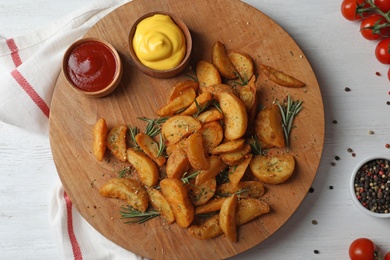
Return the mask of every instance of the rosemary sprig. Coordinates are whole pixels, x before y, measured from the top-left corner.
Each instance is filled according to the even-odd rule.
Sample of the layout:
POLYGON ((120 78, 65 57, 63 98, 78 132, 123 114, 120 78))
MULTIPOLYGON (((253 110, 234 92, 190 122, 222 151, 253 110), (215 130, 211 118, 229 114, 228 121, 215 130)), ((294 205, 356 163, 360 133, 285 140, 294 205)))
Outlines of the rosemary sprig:
POLYGON ((168 118, 166 117, 161 117, 157 119, 151 119, 144 117, 140 117, 137 119, 148 122, 148 123, 146 127, 145 134, 146 134, 153 138, 154 137, 158 135, 161 131, 161 124, 165 122, 168 118))
POLYGON ((126 167, 122 168, 122 169, 118 171, 118 176, 119 178, 123 178, 126 174, 130 172, 130 167, 126 167))
POLYGON ((247 189, 242 189, 237 191, 233 193, 215 193, 214 196, 223 197, 228 197, 234 195, 238 195, 243 194, 250 191, 250 189, 246 188, 247 189))
POLYGON ((159 136, 158 149, 157 157, 158 157, 164 153, 166 146, 164 141, 163 138, 162 134, 160 132, 159 136))
POLYGON ((193 173, 192 174, 187 176, 188 172, 185 172, 182 178, 181 177, 181 181, 184 183, 182 184, 186 184, 193 185, 190 182, 190 180, 195 178, 200 172, 201 171, 197 171, 193 173))
POLYGON ((138 133, 140 132, 139 128, 130 126, 128 126, 129 129, 130 139, 129 141, 131 146, 136 149, 139 149, 139 147, 137 143, 135 138, 138 133))
POLYGON ((296 100, 296 101, 292 100, 290 96, 291 95, 288 95, 287 100, 288 101, 283 104, 281 104, 277 101, 276 101, 278 106, 279 106, 282 117, 282 125, 285 137, 286 142, 286 146, 289 148, 290 144, 290 140, 289 138, 293 123, 294 119, 301 110, 303 101, 296 100))
POLYGON ((260 155, 262 154, 262 150, 261 145, 258 139, 257 135, 253 135, 251 138, 250 146, 251 146, 252 153, 256 155, 260 155))
POLYGON ((197 108, 197 112, 192 116, 197 117, 201 114, 201 113, 208 109, 210 105, 215 101, 212 100, 208 101, 202 106, 200 105, 196 99, 194 101, 197 108))
POLYGON ((234 83, 238 84, 242 86, 244 86, 248 84, 249 80, 246 74, 245 73, 245 77, 243 77, 237 72, 235 72, 236 75, 240 81, 240 82, 235 81, 234 83))
POLYGON ((141 211, 136 210, 129 206, 126 207, 122 206, 120 211, 121 219, 130 219, 130 220, 125 222, 125 224, 127 224, 136 223, 141 224, 151 219, 160 215, 160 213, 156 211, 152 211, 152 210, 144 212, 139 212, 141 211))

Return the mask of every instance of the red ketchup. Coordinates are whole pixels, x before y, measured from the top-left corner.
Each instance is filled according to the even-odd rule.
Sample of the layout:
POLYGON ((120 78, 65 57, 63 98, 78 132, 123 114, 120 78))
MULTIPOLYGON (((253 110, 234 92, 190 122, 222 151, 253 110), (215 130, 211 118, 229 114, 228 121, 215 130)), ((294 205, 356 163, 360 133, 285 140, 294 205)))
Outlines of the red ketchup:
POLYGON ((96 41, 88 41, 82 43, 74 48, 70 54, 69 57, 66 70, 71 81, 75 86, 84 91, 91 92, 98 91, 108 86, 113 81, 116 69, 116 61, 113 52, 105 45, 96 41))

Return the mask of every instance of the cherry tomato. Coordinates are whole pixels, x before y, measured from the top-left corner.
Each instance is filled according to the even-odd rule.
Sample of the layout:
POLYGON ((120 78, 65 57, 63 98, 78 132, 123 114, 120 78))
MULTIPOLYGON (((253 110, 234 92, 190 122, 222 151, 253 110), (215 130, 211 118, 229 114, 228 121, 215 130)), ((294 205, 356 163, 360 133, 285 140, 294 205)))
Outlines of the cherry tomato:
POLYGON ((390 1, 386 0, 375 0, 375 4, 379 9, 385 13, 388 13, 386 12, 390 11, 390 1))
MULTIPOLYGON (((384 256, 383 260, 390 260, 390 252, 389 252, 384 256)), ((390 73, 390 68, 389 71, 390 73)))
POLYGON ((343 0, 342 4, 341 5, 341 11, 343 16, 348 20, 352 21, 356 20, 360 20, 362 18, 361 14, 357 14, 357 7, 360 6, 369 7, 369 4, 364 0, 343 0))
POLYGON ((375 53, 377 60, 384 64, 390 64, 390 38, 386 38, 382 40, 381 40, 376 47, 375 52, 375 53))
POLYGON ((373 14, 368 17, 363 19, 360 27, 360 31, 363 37, 369 40, 376 40, 382 37, 382 36, 386 36, 390 35, 390 27, 386 27, 379 30, 373 30, 374 25, 378 25, 386 23, 386 19, 382 16, 378 14, 373 14))
POLYGON ((375 257, 377 253, 375 249, 375 245, 370 239, 366 238, 358 238, 352 242, 349 248, 349 255, 351 260, 374 260, 375 257))

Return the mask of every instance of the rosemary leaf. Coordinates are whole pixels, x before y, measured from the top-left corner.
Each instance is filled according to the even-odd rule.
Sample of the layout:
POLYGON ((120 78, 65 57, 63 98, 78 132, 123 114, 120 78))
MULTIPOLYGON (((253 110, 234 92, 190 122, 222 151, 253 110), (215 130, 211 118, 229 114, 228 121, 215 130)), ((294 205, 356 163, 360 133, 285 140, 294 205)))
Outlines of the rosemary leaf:
POLYGON ((126 174, 130 172, 130 167, 124 167, 124 168, 118 171, 118 176, 119 178, 123 178, 126 174))
POLYGON ((188 172, 185 172, 182 178, 181 177, 181 181, 185 184, 193 185, 190 182, 190 180, 195 178, 200 172, 201 171, 197 171, 191 174, 192 175, 187 176, 188 172))
POLYGON ((160 213, 156 211, 152 211, 152 210, 144 212, 139 212, 141 211, 136 210, 129 206, 126 207, 122 206, 120 211, 121 219, 131 219, 127 221, 126 220, 125 224, 136 223, 141 224, 151 219, 160 215, 160 213))
POLYGON ((262 154, 262 150, 261 145, 258 139, 257 135, 255 135, 250 138, 252 139, 250 143, 251 149, 253 154, 257 155, 261 155, 262 154))

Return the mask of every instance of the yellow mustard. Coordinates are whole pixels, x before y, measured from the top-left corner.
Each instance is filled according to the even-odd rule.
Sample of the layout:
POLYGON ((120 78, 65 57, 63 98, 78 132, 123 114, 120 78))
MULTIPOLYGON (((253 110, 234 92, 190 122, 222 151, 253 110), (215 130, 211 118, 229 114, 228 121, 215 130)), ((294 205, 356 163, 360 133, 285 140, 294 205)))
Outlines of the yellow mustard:
POLYGON ((184 34, 181 30, 173 21, 170 16, 161 14, 156 14, 142 20, 138 25, 134 34, 132 44, 133 44, 133 48, 140 62, 150 68, 158 70, 166 70, 174 68, 181 63, 186 53, 186 46, 184 34))

